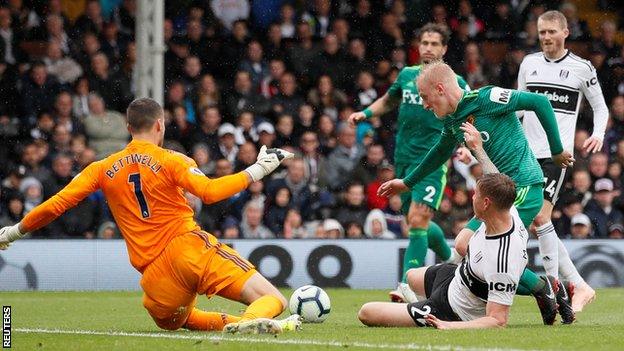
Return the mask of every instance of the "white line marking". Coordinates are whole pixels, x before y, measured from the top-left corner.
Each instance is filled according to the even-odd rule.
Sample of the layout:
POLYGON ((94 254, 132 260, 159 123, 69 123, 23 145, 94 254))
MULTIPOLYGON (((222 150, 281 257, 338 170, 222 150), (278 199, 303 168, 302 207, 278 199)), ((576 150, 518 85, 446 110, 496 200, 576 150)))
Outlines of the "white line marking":
POLYGON ((427 350, 434 351, 533 351, 528 349, 497 348, 475 347, 467 347, 452 345, 439 345, 417 344, 413 343, 405 344, 379 344, 359 342, 324 341, 300 339, 262 338, 243 336, 236 337, 219 334, 195 335, 187 335, 171 333, 165 333, 157 332, 153 333, 110 331, 72 330, 29 328, 14 328, 14 332, 29 333, 85 335, 129 337, 163 338, 168 339, 201 340, 206 340, 214 342, 220 341, 229 342, 239 342, 269 344, 296 345, 305 345, 331 347, 355 347, 375 349, 427 350))

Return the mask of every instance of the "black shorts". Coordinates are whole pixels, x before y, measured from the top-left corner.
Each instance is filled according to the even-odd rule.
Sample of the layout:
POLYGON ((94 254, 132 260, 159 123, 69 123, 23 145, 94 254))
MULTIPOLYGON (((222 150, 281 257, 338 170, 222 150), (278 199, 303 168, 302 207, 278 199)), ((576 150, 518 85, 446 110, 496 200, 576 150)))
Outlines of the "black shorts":
POLYGON ((426 270, 424 278, 424 284, 426 296, 425 300, 408 304, 407 309, 409 314, 418 326, 425 326, 425 321, 424 316, 428 314, 432 314, 441 320, 450 321, 459 321, 461 320, 453 311, 448 301, 448 289, 457 269, 457 265, 448 263, 442 263, 430 267, 426 270))
POLYGON ((544 176, 544 199, 549 201, 554 205, 558 199, 560 190, 564 187, 565 183, 569 180, 571 172, 566 168, 562 168, 554 164, 551 158, 537 159, 540 165, 544 176))

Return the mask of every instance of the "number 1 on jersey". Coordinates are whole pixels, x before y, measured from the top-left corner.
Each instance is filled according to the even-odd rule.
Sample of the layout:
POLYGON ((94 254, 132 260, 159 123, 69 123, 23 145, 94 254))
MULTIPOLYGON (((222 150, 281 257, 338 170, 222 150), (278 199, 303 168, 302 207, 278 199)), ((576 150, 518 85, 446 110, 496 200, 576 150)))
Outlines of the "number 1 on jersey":
POLYGON ((134 192, 140 207, 141 214, 143 218, 148 218, 150 215, 148 206, 144 195, 142 191, 142 187, 140 179, 140 173, 134 173, 129 175, 128 179, 128 183, 132 183, 134 186, 134 192))

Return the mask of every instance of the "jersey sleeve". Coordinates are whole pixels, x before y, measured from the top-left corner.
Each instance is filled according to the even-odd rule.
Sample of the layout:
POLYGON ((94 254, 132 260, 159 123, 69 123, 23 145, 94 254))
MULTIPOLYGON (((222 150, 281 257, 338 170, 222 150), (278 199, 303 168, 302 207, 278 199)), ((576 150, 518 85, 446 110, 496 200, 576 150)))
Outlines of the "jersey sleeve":
POLYGON ((185 156, 173 154, 168 161, 166 170, 170 175, 170 179, 173 179, 175 185, 180 187, 200 198, 203 202, 208 204, 223 200, 243 190, 250 184, 247 175, 243 172, 238 173, 214 179, 209 178, 199 169, 194 161, 185 156))
POLYGON ((552 155, 560 154, 563 150, 559 130, 555 114, 549 101, 545 96, 540 94, 497 87, 492 87, 489 91, 485 89, 484 93, 489 95, 490 107, 490 111, 493 115, 506 116, 517 111, 526 110, 533 111, 536 115, 539 121, 546 133, 552 155))
POLYGON ((24 218, 21 223, 25 230, 29 232, 36 230, 48 224, 57 218, 69 209, 75 206, 86 197, 100 188, 100 179, 101 175, 99 162, 94 162, 85 168, 82 172, 75 176, 71 182, 56 194, 29 212, 24 218))
POLYGON ((411 172, 403 179, 404 183, 407 187, 411 188, 423 178, 431 173, 446 162, 452 155, 457 143, 451 134, 443 129, 443 131, 438 141, 427 154, 418 167, 411 172))
POLYGON ((394 98, 401 98, 402 94, 402 82, 404 79, 404 75, 405 69, 402 69, 393 83, 392 83, 387 92, 388 95, 394 98))
POLYGON ((581 90, 588 101, 593 111, 594 116, 593 120, 594 124, 592 136, 596 137, 603 140, 608 121, 609 111, 604 98, 600 84, 597 77, 597 72, 590 63, 590 69, 585 71, 586 74, 583 78, 583 83, 581 86, 581 90))
POLYGON ((516 292, 519 280, 519 277, 515 277, 509 273, 500 273, 492 273, 486 276, 486 282, 488 286, 488 302, 494 302, 503 305, 511 306, 516 292))

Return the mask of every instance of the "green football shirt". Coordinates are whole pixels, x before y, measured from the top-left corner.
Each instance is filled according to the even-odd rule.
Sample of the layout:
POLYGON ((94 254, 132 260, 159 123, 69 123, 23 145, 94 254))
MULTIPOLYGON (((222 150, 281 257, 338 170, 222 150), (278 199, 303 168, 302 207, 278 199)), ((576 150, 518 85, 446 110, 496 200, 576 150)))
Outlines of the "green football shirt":
POLYGON ((430 151, 420 166, 407 176, 404 180, 405 184, 410 188, 415 184, 425 175, 431 172, 450 157, 456 145, 464 142, 463 132, 460 128, 462 123, 467 121, 471 123, 480 131, 484 149, 493 163, 501 173, 508 175, 514 180, 517 186, 524 186, 543 183, 543 175, 540 167, 528 144, 521 125, 514 111, 525 110, 535 111, 547 134, 552 155, 558 154, 563 151, 553 110, 547 98, 542 95, 490 86, 486 86, 480 89, 464 93, 455 112, 443 118, 444 127, 438 142, 430 151))

